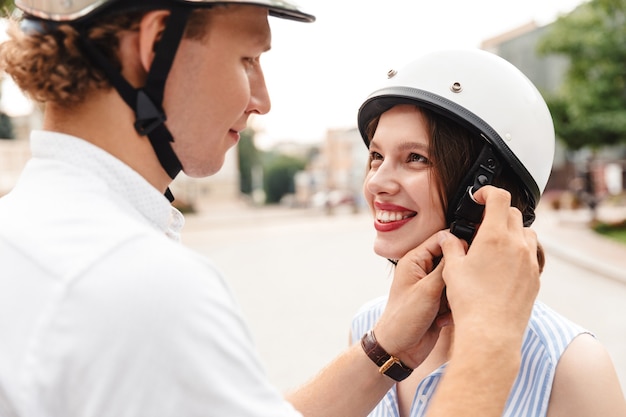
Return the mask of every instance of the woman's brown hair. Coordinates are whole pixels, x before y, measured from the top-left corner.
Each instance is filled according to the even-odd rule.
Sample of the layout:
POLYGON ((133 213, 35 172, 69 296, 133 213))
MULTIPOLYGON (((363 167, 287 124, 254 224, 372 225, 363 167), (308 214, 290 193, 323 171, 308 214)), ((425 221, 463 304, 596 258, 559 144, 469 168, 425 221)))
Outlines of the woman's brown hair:
MULTIPOLYGON (((444 213, 448 212, 450 202, 456 194, 463 180, 481 151, 485 141, 478 133, 473 132, 448 118, 430 110, 416 106, 426 119, 430 136, 430 146, 429 153, 433 168, 431 172, 438 190, 444 213)), ((517 208, 523 213, 533 212, 534 210, 520 181, 510 168, 505 164, 500 175, 495 179, 493 185, 507 190, 511 195, 511 205, 517 208)), ((372 140, 380 118, 380 115, 367 124, 366 132, 368 143, 372 140)), ((545 262, 544 250, 539 246, 537 255, 541 271, 545 262)))

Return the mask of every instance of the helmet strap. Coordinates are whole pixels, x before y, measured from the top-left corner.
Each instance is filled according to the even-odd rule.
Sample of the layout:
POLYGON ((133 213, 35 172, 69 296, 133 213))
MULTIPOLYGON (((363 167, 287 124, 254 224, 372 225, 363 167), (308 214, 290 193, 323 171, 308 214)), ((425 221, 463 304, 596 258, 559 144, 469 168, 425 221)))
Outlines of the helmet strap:
POLYGON ((483 186, 491 184, 501 171, 502 166, 491 145, 486 142, 478 157, 465 178, 450 205, 448 211, 448 218, 452 218, 450 229, 451 233, 471 244, 477 229, 482 220, 484 209, 484 205, 477 203, 472 194, 483 186), (451 216, 450 214, 451 209, 454 209, 451 216))
MULTIPOLYGON (((86 29, 82 29, 81 38, 84 51, 97 66, 104 71, 109 81, 128 105, 134 111, 136 119, 134 125, 136 132, 143 136, 147 136, 161 165, 167 173, 169 177, 173 180, 182 169, 182 165, 171 145, 174 139, 165 124, 167 118, 163 109, 162 104, 166 80, 174 60, 176 52, 184 34, 188 18, 192 10, 188 7, 181 7, 171 6, 171 12, 161 38, 155 46, 155 53, 153 62, 148 73, 145 85, 140 88, 134 88, 112 64, 87 36, 86 29)), ((165 194, 170 202, 175 199, 168 187, 165 194)))

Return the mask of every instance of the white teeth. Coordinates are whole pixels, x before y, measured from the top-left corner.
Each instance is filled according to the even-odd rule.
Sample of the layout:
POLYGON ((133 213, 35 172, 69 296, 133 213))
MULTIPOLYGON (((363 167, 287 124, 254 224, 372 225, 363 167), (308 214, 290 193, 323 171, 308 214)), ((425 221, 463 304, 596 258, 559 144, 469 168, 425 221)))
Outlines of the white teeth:
POLYGON ((410 217, 414 215, 414 212, 393 212, 389 211, 377 210, 376 213, 376 218, 379 222, 383 223, 387 223, 402 220, 410 217))

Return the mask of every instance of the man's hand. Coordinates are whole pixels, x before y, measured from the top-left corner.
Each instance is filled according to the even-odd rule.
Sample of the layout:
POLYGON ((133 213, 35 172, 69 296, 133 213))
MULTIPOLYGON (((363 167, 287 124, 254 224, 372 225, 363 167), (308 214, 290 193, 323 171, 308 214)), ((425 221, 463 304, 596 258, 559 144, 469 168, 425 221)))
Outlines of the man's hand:
POLYGON ((531 313, 532 307, 539 290, 540 267, 537 257, 537 239, 534 230, 523 227, 522 216, 518 209, 510 207, 510 195, 507 191, 487 185, 478 190, 474 195, 477 201, 485 204, 485 215, 472 244, 466 254, 466 247, 457 239, 450 236, 442 242, 444 261, 443 277, 447 287, 447 294, 457 331, 465 329, 471 332, 480 327, 482 332, 493 330, 494 338, 507 334, 516 335, 521 339, 531 313))
POLYGON ((523 227, 522 216, 519 210, 510 207, 510 195, 507 191, 485 185, 474 194, 475 200, 486 205, 483 221, 468 251, 463 243, 451 235, 442 242, 444 257, 443 277, 447 287, 447 295, 454 319, 455 331, 453 350, 446 372, 431 402, 428 413, 428 417, 470 416, 498 416, 502 415, 510 389, 519 371, 522 341, 539 287, 540 266, 537 255, 537 240, 534 231, 523 227))

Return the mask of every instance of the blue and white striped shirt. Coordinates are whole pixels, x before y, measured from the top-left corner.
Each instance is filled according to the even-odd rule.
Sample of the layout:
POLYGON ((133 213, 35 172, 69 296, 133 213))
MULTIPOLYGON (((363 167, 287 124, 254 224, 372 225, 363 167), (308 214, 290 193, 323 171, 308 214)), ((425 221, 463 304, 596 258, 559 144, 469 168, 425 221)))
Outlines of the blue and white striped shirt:
MULTIPOLYGON (((542 303, 536 302, 523 340, 521 368, 508 399, 503 416, 508 417, 546 417, 550 395, 558 361, 568 345, 575 337, 588 331, 558 314, 542 303)), ((354 318, 351 326, 352 342, 358 342, 364 333, 373 327, 385 308, 386 296, 371 301, 362 307, 354 318)), ((425 415, 427 407, 444 372, 446 365, 445 363, 420 382, 417 388, 409 417, 420 417, 425 415)), ((395 385, 368 416, 371 417, 399 417, 399 411, 395 385)))

